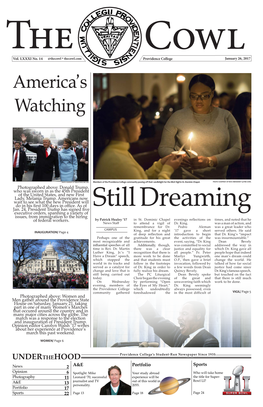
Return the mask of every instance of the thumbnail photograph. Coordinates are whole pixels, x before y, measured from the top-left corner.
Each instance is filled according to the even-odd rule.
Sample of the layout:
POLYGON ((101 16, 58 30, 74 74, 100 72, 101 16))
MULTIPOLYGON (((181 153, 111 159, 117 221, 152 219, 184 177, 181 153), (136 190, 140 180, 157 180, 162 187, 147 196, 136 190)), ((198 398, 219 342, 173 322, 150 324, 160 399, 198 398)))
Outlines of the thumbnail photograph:
POLYGON ((13 181, 43 181, 47 182, 56 181, 66 182, 89 181, 89 153, 88 132, 88 128, 13 128, 13 181))
POLYGON ((78 289, 89 289, 89 240, 77 239, 59 239, 55 240, 31 239, 13 239, 13 289, 78 289))

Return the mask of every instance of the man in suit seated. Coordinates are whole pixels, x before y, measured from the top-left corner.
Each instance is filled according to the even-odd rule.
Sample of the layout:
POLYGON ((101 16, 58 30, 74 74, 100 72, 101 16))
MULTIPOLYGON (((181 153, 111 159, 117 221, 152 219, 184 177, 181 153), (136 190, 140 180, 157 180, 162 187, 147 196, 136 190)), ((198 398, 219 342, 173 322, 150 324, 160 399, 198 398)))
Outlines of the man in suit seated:
POLYGON ((219 347, 219 343, 217 339, 204 328, 205 314, 205 308, 202 303, 195 301, 189 301, 183 305, 179 313, 178 320, 179 326, 176 326, 175 324, 159 315, 152 305, 148 302, 142 305, 139 309, 144 319, 154 330, 155 334, 159 336, 165 343, 171 347, 219 347))
POLYGON ((21 150, 21 146, 20 142, 16 142, 14 143, 13 156, 13 181, 22 181, 23 175, 23 174, 27 172, 27 158, 25 152, 21 150))
POLYGON ((100 395, 131 395, 131 386, 125 383, 120 380, 121 376, 121 370, 117 365, 113 366, 108 369, 108 373, 110 380, 107 384, 100 389, 100 395))
POLYGON ((33 181, 52 181, 53 175, 53 168, 55 168, 55 178, 59 178, 58 154, 55 149, 51 148, 51 144, 49 139, 45 138, 43 140, 43 146, 32 146, 26 142, 27 138, 23 133, 20 138, 24 144, 24 147, 30 151, 37 153, 37 159, 34 170, 33 181))

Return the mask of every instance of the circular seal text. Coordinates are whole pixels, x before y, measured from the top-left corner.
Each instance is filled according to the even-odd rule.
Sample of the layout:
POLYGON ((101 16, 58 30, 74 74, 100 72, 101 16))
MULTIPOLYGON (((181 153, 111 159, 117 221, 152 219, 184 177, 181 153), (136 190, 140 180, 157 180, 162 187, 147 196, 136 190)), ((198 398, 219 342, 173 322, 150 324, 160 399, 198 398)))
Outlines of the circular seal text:
POLYGON ((112 7, 98 9, 89 14, 83 21, 79 29, 78 38, 79 46, 85 58, 96 66, 107 68, 117 68, 130 62, 136 55, 140 49, 142 36, 139 25, 133 16, 120 8, 112 7))

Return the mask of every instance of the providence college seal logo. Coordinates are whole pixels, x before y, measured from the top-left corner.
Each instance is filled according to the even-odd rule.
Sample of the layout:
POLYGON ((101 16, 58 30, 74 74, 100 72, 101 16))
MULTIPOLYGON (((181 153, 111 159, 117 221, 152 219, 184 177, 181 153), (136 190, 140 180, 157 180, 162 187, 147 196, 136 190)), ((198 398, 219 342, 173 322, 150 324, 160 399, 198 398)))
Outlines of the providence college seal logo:
POLYGON ((79 29, 78 40, 81 51, 87 60, 97 66, 108 68, 116 68, 126 64, 134 58, 140 49, 142 36, 140 28, 135 18, 125 11, 119 8, 110 7, 108 8, 101 8, 94 11, 87 16, 83 21, 79 29))

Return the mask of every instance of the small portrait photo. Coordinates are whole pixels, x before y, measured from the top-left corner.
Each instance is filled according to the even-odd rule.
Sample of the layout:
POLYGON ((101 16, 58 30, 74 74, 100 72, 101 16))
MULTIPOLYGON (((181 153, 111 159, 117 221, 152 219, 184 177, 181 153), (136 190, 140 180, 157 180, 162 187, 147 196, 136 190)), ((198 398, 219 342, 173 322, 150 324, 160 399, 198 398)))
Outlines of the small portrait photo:
POLYGON ((131 395, 131 386, 123 381, 121 380, 122 376, 122 372, 120 367, 116 365, 114 365, 108 368, 108 372, 109 382, 104 385, 100 390, 100 395, 131 395))

